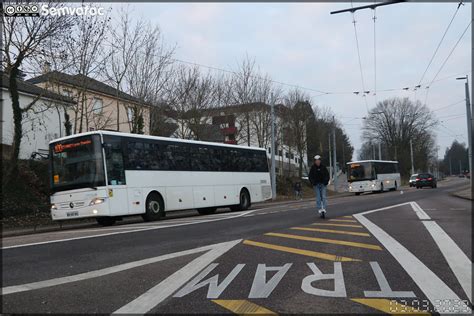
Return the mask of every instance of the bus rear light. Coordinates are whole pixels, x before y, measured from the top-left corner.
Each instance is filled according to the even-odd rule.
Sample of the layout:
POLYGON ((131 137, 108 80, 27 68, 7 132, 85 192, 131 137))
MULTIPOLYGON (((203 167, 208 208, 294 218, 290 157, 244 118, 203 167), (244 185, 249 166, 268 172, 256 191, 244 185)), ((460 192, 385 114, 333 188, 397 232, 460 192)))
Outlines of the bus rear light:
POLYGON ((431 177, 426 180, 430 181, 432 180, 432 179, 431 177))
POLYGON ((106 200, 103 198, 95 198, 90 202, 90 206, 100 204, 104 202, 106 200))
POLYGON ((420 178, 416 178, 416 181, 420 181, 420 178))

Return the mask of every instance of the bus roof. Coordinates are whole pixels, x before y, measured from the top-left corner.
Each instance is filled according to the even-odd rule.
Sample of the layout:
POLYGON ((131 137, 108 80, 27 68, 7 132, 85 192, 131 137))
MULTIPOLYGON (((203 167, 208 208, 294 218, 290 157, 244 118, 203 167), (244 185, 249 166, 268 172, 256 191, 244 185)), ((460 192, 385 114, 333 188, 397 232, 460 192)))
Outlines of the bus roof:
POLYGON ((177 138, 166 137, 147 135, 128 133, 111 131, 101 130, 96 131, 91 131, 67 136, 50 141, 49 144, 64 140, 71 139, 78 137, 97 134, 117 136, 124 137, 139 138, 143 139, 158 140, 178 142, 186 143, 201 144, 205 144, 213 146, 218 146, 236 148, 244 149, 261 150, 266 151, 266 149, 257 147, 236 145, 228 144, 213 142, 202 141, 181 139, 177 138))
POLYGON ((398 161, 394 161, 378 160, 362 160, 358 161, 352 161, 347 163, 347 164, 360 163, 371 162, 375 162, 392 163, 398 163, 398 161))

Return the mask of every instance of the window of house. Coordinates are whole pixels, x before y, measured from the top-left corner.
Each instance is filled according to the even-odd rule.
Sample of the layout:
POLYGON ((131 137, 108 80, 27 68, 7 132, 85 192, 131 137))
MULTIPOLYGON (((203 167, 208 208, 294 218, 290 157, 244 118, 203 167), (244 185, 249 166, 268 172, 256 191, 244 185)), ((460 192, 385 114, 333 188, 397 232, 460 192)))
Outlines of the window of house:
POLYGON ((102 112, 103 106, 103 100, 99 98, 94 98, 93 103, 93 105, 92 109, 95 114, 100 114, 102 112))
POLYGON ((72 97, 72 91, 68 89, 63 89, 62 93, 63 95, 68 97, 72 97))
POLYGON ((129 121, 133 121, 134 115, 133 109, 129 107, 128 109, 127 107, 127 114, 129 121))

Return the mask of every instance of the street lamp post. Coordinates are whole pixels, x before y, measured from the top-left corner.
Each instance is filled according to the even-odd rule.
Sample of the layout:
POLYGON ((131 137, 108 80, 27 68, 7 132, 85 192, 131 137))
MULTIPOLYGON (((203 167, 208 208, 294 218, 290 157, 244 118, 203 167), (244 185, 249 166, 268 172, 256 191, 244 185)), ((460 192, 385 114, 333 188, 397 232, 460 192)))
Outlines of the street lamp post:
POLYGON ((271 105, 271 178, 272 196, 272 200, 276 200, 276 177, 275 156, 275 125, 274 104, 274 100, 272 100, 271 105))
POLYGON ((466 106, 467 121, 468 141, 468 152, 469 166, 470 180, 471 190, 472 188, 473 179, 472 174, 472 168, 473 164, 472 157, 472 126, 473 126, 471 109, 469 91, 469 84, 468 77, 467 75, 464 77, 455 78, 458 80, 466 80, 465 84, 466 106))

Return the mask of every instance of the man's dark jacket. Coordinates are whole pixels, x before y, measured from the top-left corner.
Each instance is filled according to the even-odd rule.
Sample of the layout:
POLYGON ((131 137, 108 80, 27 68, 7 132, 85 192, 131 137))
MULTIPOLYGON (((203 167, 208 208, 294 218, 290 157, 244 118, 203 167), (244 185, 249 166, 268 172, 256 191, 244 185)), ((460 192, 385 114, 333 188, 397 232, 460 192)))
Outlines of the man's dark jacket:
POLYGON ((309 180, 313 186, 317 184, 321 184, 328 185, 329 179, 329 173, 327 169, 324 165, 320 164, 320 166, 319 167, 314 164, 313 164, 310 170, 309 176, 309 180))

